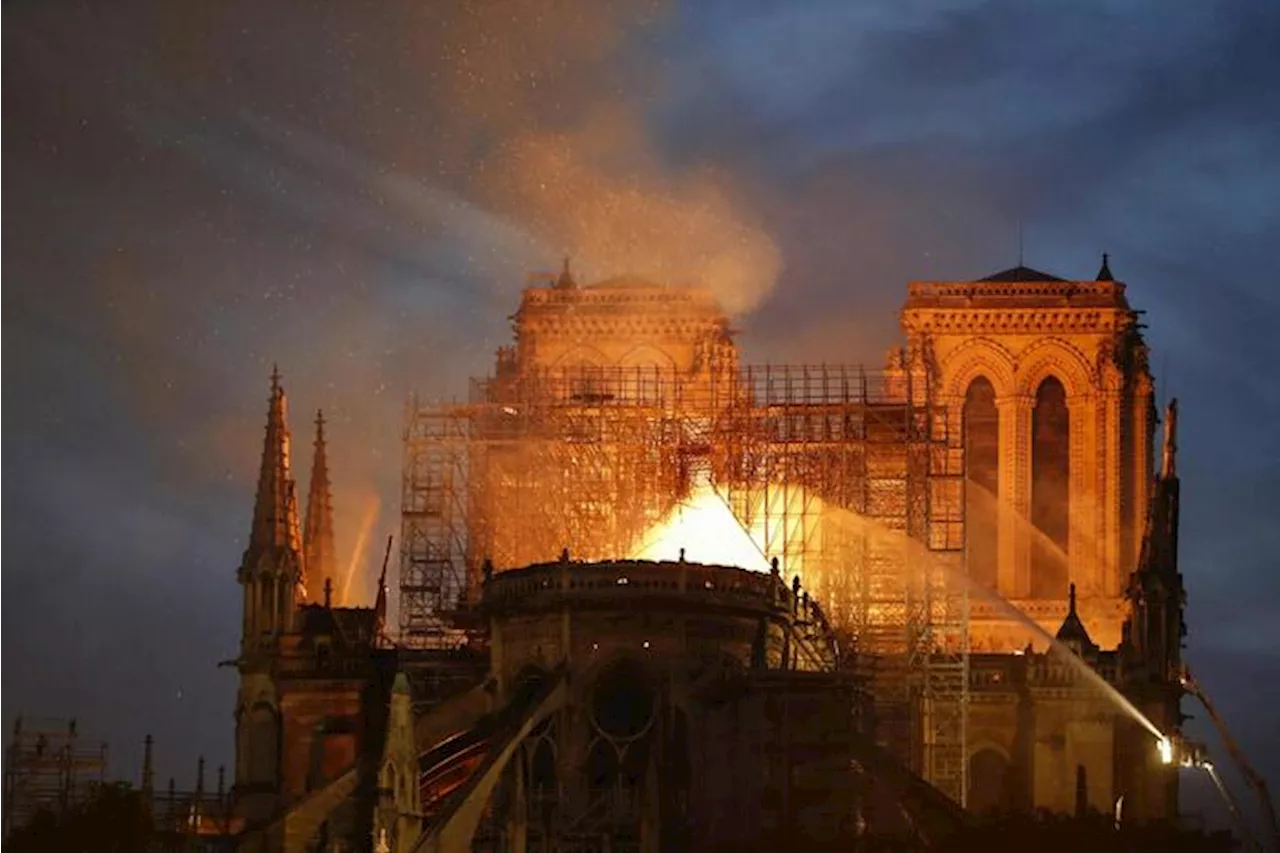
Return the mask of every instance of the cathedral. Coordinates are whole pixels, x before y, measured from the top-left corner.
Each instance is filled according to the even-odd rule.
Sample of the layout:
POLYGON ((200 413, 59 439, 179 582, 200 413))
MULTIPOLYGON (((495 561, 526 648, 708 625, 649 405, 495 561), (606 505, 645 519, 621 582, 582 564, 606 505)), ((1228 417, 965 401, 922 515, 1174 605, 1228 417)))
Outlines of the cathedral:
POLYGON ((699 850, 783 831, 826 840, 883 832, 929 847, 975 814, 993 810, 1100 811, 1138 822, 1177 815, 1177 774, 1155 747, 1178 733, 1184 593, 1177 565, 1176 405, 1165 413, 1160 466, 1154 466, 1156 410, 1139 317, 1105 259, 1094 280, 1067 280, 1021 266, 970 282, 911 282, 900 317, 904 341, 880 371, 743 365, 729 321, 706 291, 624 277, 582 286, 568 270, 530 284, 513 319, 515 338, 464 408, 419 410, 408 424, 397 625, 389 625, 386 567, 371 607, 334 604, 334 536, 324 422, 318 417, 305 514, 297 504, 285 390, 274 372, 251 533, 237 576, 243 591, 234 795, 237 848, 245 851, 412 850, 699 850), (739 529, 676 527, 670 519, 705 491, 739 529), (744 566, 715 548, 736 534, 758 547, 761 566, 744 566))

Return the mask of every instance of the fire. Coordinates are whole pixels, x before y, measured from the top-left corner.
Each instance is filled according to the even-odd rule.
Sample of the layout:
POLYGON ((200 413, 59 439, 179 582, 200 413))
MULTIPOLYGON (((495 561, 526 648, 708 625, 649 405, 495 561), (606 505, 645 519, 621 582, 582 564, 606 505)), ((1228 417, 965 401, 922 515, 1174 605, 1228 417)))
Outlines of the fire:
POLYGON ((637 559, 677 561, 683 549, 685 559, 694 562, 735 566, 757 571, 770 571, 769 561, 749 531, 751 526, 745 525, 737 518, 724 498, 709 484, 701 484, 663 520, 648 531, 631 556, 637 559))

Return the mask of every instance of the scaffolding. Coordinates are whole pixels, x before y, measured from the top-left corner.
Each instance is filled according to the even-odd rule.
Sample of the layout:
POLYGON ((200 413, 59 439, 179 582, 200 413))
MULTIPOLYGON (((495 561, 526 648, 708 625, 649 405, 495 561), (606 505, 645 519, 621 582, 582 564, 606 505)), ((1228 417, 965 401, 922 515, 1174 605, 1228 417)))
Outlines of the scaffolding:
POLYGON ((682 504, 709 490, 727 505, 764 558, 776 558, 785 576, 799 576, 843 641, 846 660, 875 661, 877 713, 887 746, 958 802, 964 798, 968 602, 963 567, 963 447, 958 412, 938 404, 925 369, 869 372, 856 367, 772 365, 746 367, 710 362, 688 374, 655 367, 589 367, 516 371, 473 382, 467 403, 410 404, 407 414, 403 492, 400 622, 402 644, 426 648, 454 646, 461 635, 459 619, 478 591, 486 560, 498 571, 553 559, 567 548, 575 559, 602 560, 634 556, 645 535, 682 504))
POLYGON ((95 785, 104 784, 107 770, 107 747, 104 742, 87 739, 78 734, 76 720, 42 719, 23 720, 20 716, 15 723, 13 739, 5 754, 4 783, 3 835, 6 839, 12 831, 27 824, 38 812, 46 811, 60 816, 88 799, 95 785))

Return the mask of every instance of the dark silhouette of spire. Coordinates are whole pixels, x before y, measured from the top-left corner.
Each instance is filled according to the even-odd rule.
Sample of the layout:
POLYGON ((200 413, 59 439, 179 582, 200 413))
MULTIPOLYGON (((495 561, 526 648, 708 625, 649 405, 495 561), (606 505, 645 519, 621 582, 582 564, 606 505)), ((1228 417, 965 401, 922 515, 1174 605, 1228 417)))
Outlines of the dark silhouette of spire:
POLYGON ((387 603, 387 570, 394 536, 389 535, 385 554, 378 582, 375 604, 375 620, 378 627, 377 631, 382 631, 385 626, 387 603))
POLYGON ((271 395, 250 539, 244 562, 246 568, 258 564, 264 556, 275 555, 282 550, 300 551, 300 540, 294 483, 290 475, 290 435, 287 425, 287 404, 278 369, 274 367, 271 377, 271 395))
POLYGON ((335 556, 333 515, 324 426, 325 422, 321 411, 317 411, 315 423, 316 433, 303 539, 304 555, 304 588, 313 595, 335 576, 335 556))
POLYGON ((1069 611, 1056 635, 1057 640, 1070 644, 1078 644, 1077 652, 1095 648, 1077 612, 1076 585, 1072 582, 1069 586, 1069 611))
POLYGON ((1113 281, 1115 280, 1109 266, 1109 254, 1105 252, 1102 255, 1102 265, 1096 277, 1096 281, 1113 281))
POLYGON ((153 753, 153 738, 149 733, 144 739, 144 752, 140 791, 145 799, 149 801, 153 794, 154 782, 153 753))
POLYGON ((561 272, 555 283, 555 287, 565 289, 573 288, 577 286, 570 270, 570 257, 566 256, 563 262, 563 267, 561 272))

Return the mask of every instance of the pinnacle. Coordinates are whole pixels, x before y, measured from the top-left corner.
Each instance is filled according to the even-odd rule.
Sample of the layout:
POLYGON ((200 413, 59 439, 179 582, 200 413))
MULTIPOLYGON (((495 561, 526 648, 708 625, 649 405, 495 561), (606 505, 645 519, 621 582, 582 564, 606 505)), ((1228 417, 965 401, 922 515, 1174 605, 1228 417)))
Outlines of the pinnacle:
POLYGON ((249 545, 245 555, 245 566, 256 565, 264 556, 274 555, 283 549, 297 551, 300 546, 296 508, 290 471, 290 435, 287 423, 287 402, 278 368, 274 367, 271 376, 271 393, 249 545))
POLYGON ((334 527, 323 413, 317 409, 315 424, 316 430, 313 461, 309 486, 304 535, 304 567, 307 589, 318 590, 335 576, 335 562, 334 527))

